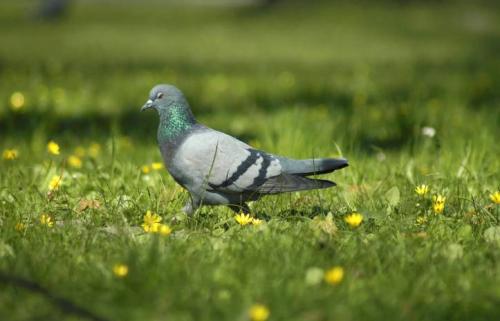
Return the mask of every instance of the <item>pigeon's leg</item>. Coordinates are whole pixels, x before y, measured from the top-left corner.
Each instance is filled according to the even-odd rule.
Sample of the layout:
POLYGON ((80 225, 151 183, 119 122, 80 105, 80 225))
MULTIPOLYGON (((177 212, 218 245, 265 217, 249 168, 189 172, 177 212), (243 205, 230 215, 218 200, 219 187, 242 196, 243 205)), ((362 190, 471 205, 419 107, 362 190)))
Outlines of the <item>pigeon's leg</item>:
POLYGON ((193 214, 195 210, 191 201, 192 200, 188 200, 182 209, 182 211, 188 215, 189 216, 193 214))
POLYGON ((229 208, 236 213, 240 213, 242 212, 245 214, 250 214, 250 210, 249 206, 245 203, 241 203, 240 205, 233 205, 235 204, 228 205, 229 208))
POLYGON ((201 203, 199 200, 191 195, 190 194, 190 198, 187 201, 182 210, 188 215, 191 215, 200 207, 201 203))

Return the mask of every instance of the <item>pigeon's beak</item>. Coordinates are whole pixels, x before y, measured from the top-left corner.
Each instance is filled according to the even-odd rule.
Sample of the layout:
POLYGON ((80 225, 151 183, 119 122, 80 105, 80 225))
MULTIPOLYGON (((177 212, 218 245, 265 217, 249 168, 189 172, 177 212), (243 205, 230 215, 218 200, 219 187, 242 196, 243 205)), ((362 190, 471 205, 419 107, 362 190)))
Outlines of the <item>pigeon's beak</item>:
POLYGON ((142 106, 141 111, 142 112, 153 107, 153 101, 150 99, 142 106))

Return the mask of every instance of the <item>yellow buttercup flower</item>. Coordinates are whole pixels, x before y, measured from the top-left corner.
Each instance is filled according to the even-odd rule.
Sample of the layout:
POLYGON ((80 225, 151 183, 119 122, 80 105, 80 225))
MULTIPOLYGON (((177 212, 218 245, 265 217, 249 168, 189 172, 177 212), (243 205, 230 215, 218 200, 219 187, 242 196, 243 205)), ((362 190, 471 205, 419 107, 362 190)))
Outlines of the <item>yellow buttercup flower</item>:
POLYGON ((433 198, 433 202, 436 203, 445 203, 446 201, 446 197, 443 196, 438 194, 439 195, 434 195, 433 198))
POLYGON ((496 204, 500 204, 500 191, 495 191, 495 192, 489 195, 490 200, 494 203, 496 204))
POLYGON ((154 162, 151 164, 151 168, 154 170, 159 170, 163 168, 163 164, 160 162, 154 162))
POLYGON ((252 219, 251 224, 255 226, 261 225, 263 221, 264 220, 253 218, 252 219))
POLYGON ((426 223, 427 223, 427 217, 425 216, 418 216, 416 219, 416 224, 418 225, 422 225, 426 223))
POLYGON ((355 228, 359 226, 362 222, 363 221, 363 217, 362 214, 358 213, 352 213, 344 218, 344 221, 351 227, 355 228))
POLYGON ((49 143, 47 145, 47 149, 49 153, 55 155, 59 155, 60 153, 60 149, 59 145, 55 142, 53 141, 49 141, 49 143))
POLYGON ((115 264, 112 269, 115 276, 119 278, 123 278, 127 276, 129 271, 129 269, 127 265, 123 264, 115 264))
POLYGON ((338 284, 343 280, 344 274, 344 270, 342 267, 338 266, 334 266, 325 272, 324 278, 327 283, 334 285, 338 284))
POLYGON ((82 161, 79 157, 75 155, 72 155, 68 157, 68 163, 71 167, 75 168, 79 168, 78 169, 82 167, 82 161))
POLYGON ((241 225, 244 226, 248 224, 252 223, 253 219, 249 214, 239 213, 241 214, 239 214, 235 216, 235 220, 241 225))
POLYGON ((162 224, 159 226, 158 233, 163 236, 167 236, 171 234, 172 233, 172 229, 167 225, 166 224, 162 224))
POLYGON ((101 149, 101 148, 100 144, 96 143, 92 143, 89 147, 88 149, 88 153, 90 157, 95 158, 97 158, 99 156, 101 149))
POLYGON ((144 231, 148 233, 155 233, 159 231, 160 229, 161 224, 160 223, 162 219, 158 214, 154 213, 153 213, 149 210, 147 210, 147 211, 143 218, 143 222, 142 226, 144 231))
POLYGON ((58 175, 54 175, 51 179, 49 183, 49 190, 55 190, 59 189, 60 186, 62 182, 62 176, 58 175))
POLYGON ((5 149, 3 152, 2 157, 3 155, 3 159, 8 160, 16 160, 14 159, 18 158, 18 151, 15 149, 5 149))
POLYGON ((44 213, 40 215, 40 222, 41 224, 46 226, 50 228, 54 225, 52 218, 48 215, 49 214, 44 213))
POLYGON ((15 229, 15 230, 19 232, 23 232, 26 228, 26 225, 24 223, 20 222, 18 222, 17 224, 16 222, 15 229))
POLYGON ((250 319, 253 321, 265 321, 269 318, 270 314, 270 312, 268 308, 264 305, 260 304, 255 304, 250 307, 249 312, 250 319))
POLYGON ((444 211, 445 203, 433 203, 433 209, 436 214, 440 214, 444 211))
POLYGON ((141 168, 141 170, 143 174, 147 174, 150 173, 151 169, 150 166, 146 165, 143 165, 141 168))
POLYGON ((432 206, 433 210, 436 214, 440 214, 443 213, 445 207, 446 197, 445 197, 441 195, 433 196, 433 202, 432 206))
POLYGON ((424 196, 428 193, 429 189, 428 185, 423 184, 418 186, 415 189, 416 194, 420 196, 424 196))
POLYGON ((14 92, 10 97, 10 105, 12 110, 16 111, 22 109, 25 104, 25 99, 24 95, 20 92, 14 92))

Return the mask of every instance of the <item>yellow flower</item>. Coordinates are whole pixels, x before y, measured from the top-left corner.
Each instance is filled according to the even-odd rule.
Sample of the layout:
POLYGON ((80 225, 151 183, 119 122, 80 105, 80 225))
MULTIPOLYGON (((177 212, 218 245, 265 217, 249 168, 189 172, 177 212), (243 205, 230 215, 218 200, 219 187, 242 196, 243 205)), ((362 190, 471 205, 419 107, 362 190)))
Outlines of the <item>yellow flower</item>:
POLYGON ((445 203, 433 203, 433 209, 436 214, 440 214, 444 211, 445 203))
POLYGON ((74 153, 77 157, 81 158, 85 156, 86 155, 86 151, 84 147, 80 146, 79 146, 74 149, 74 153))
POLYGON ((15 230, 19 232, 23 232, 26 228, 26 225, 24 223, 20 222, 18 222, 17 224, 16 222, 15 229, 15 230))
POLYGON ((89 156, 93 158, 97 158, 99 155, 101 150, 101 146, 97 143, 93 143, 89 146, 88 150, 89 156))
POLYGON ((433 202, 436 203, 445 203, 446 201, 446 197, 443 196, 438 194, 439 195, 434 195, 433 198, 433 202))
POLYGON ((46 226, 50 228, 51 227, 53 226, 53 221, 51 217, 47 214, 43 213, 40 217, 40 222, 41 224, 46 226))
POLYGON ((53 141, 49 141, 49 143, 47 145, 47 149, 49 153, 55 155, 59 155, 60 153, 60 149, 59 145, 55 142, 53 141))
POLYGON ((239 213, 241 214, 239 214, 235 216, 235 220, 241 225, 244 226, 248 224, 252 223, 253 219, 254 218, 251 218, 249 214, 239 213))
POLYGON ((20 92, 15 92, 11 94, 10 101, 11 109, 15 111, 19 110, 23 107, 25 103, 25 99, 24 95, 20 92))
POLYGON ((172 229, 169 226, 165 224, 161 224, 159 227, 158 233, 163 236, 167 236, 171 234, 172 233, 172 229))
POLYGON ((252 218, 252 222, 251 220, 252 225, 256 226, 261 225, 263 221, 260 219, 252 218))
POLYGON ((354 228, 358 227, 362 222, 363 221, 363 217, 362 214, 358 213, 352 213, 344 218, 344 221, 350 226, 354 228))
POLYGON ((422 225, 426 223, 427 223, 427 217, 423 216, 418 216, 416 219, 416 224, 418 225, 422 225))
POLYGON ((489 195, 490 200, 494 203, 496 204, 500 204, 500 191, 495 191, 495 192, 489 195))
POLYGON ((113 267, 113 272, 115 276, 119 278, 123 278, 127 276, 129 269, 127 265, 123 264, 115 264, 113 267))
POLYGON ((433 196, 433 202, 432 206, 433 210, 436 214, 440 214, 443 213, 445 207, 446 197, 445 197, 441 195, 436 195, 438 196, 433 196))
POLYGON ((154 162, 151 164, 151 168, 154 170, 159 170, 163 168, 163 164, 160 162, 154 162))
POLYGON ((269 318, 270 312, 268 308, 264 305, 260 304, 255 304, 250 307, 249 312, 250 319, 253 321, 265 321, 269 318))
POLYGON ((18 151, 15 149, 7 149, 5 150, 4 150, 2 155, 5 160, 13 160, 17 158, 18 156, 18 151))
POLYGON ((146 165, 143 165, 141 168, 141 170, 143 174, 147 174, 150 173, 151 169, 150 166, 146 165))
POLYGON ((57 190, 61 184, 62 180, 62 176, 58 175, 54 175, 51 179, 49 183, 49 190, 57 190))
POLYGON ((339 284, 343 279, 344 275, 344 270, 342 267, 338 266, 334 266, 325 272, 324 278, 326 283, 333 285, 339 284))
POLYGON ((416 194, 420 196, 423 196, 427 194, 429 190, 429 189, 428 185, 423 184, 418 186, 415 189, 416 194))
POLYGON ((159 231, 160 229, 160 223, 162 219, 158 214, 153 213, 149 210, 147 210, 147 211, 143 218, 143 222, 142 226, 144 231, 148 233, 155 233, 159 231))
POLYGON ((68 159, 68 163, 71 167, 76 168, 81 168, 82 166, 82 161, 79 157, 75 155, 70 155, 68 159))

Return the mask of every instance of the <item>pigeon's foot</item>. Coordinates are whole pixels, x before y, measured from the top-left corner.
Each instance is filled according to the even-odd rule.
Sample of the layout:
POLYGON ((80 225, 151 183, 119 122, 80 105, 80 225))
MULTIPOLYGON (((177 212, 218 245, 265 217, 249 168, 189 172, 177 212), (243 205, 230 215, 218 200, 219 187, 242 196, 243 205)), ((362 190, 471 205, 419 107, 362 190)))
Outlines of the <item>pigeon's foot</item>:
POLYGON ((185 205, 181 210, 189 216, 193 214, 196 209, 197 208, 194 208, 191 201, 187 201, 185 205))

